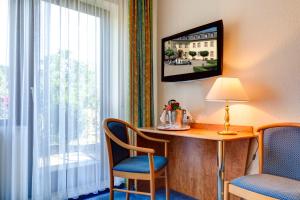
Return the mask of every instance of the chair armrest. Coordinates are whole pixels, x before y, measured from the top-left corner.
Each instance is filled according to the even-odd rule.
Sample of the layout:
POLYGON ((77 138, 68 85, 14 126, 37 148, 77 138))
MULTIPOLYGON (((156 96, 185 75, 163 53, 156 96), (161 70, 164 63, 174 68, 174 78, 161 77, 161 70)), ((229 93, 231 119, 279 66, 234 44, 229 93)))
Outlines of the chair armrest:
POLYGON ((136 130, 137 134, 145 139, 156 142, 164 143, 168 143, 171 141, 164 139, 160 139, 151 137, 146 135, 140 131, 138 130, 136 130))
POLYGON ((124 143, 120 143, 116 142, 117 144, 126 149, 131 150, 137 151, 140 152, 154 154, 155 152, 155 150, 150 148, 145 148, 132 145, 131 145, 124 143))
POLYGON ((122 143, 117 142, 119 141, 114 141, 113 137, 112 140, 122 147, 129 150, 132 150, 140 152, 154 154, 155 152, 155 150, 150 148, 145 148, 132 145, 127 144, 122 142, 122 143))
POLYGON ((127 149, 136 151, 150 154, 154 154, 155 152, 155 150, 150 148, 146 148, 130 145, 127 144, 123 147, 127 149))
POLYGON ((164 156, 167 157, 168 157, 168 143, 170 142, 169 140, 154 138, 146 135, 134 127, 133 127, 130 125, 127 126, 134 131, 135 133, 136 131, 136 134, 147 140, 157 142, 164 143, 164 156))
POLYGON ((137 135, 138 135, 144 138, 145 139, 156 142, 164 143, 168 143, 171 141, 164 139, 160 139, 151 137, 146 135, 134 127, 130 125, 128 127, 133 130, 133 131, 137 133, 137 135))
MULTIPOLYGON (((150 154, 154 154, 155 152, 155 150, 150 148, 145 148, 132 145, 130 145, 119 140, 115 135, 111 134, 109 134, 110 139, 114 141, 117 144, 122 147, 126 149, 131 150, 137 151, 150 154)), ((105 132, 111 133, 110 132, 106 126, 104 126, 104 128, 105 132)))

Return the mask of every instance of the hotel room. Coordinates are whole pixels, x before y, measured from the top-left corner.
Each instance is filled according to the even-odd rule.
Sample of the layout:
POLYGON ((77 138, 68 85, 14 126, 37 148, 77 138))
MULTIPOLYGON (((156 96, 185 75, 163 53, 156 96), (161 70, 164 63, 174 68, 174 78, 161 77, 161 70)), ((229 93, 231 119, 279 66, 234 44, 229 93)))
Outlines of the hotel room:
POLYGON ((67 0, 0 0, 0 102, 0 200, 74 200, 78 199, 95 200, 195 200, 300 200, 300 1, 262 0, 244 1, 232 0, 67 0))

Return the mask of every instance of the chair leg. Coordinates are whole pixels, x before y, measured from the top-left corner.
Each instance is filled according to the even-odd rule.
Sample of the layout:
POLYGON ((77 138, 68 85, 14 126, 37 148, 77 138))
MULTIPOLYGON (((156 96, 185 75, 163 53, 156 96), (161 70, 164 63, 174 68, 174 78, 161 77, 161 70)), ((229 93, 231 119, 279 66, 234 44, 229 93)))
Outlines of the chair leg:
MULTIPOLYGON (((127 185, 127 189, 130 190, 132 189, 132 184, 133 180, 129 179, 128 180, 127 185)), ((130 194, 128 193, 126 193, 126 200, 130 200, 129 199, 130 194)))
POLYGON ((114 200, 114 190, 113 192, 114 186, 114 178, 111 172, 110 181, 110 200, 114 200))
POLYGON ((155 178, 151 178, 150 183, 150 194, 151 200, 155 200, 155 178))
POLYGON ((136 191, 137 191, 138 186, 138 182, 137 179, 134 179, 133 184, 135 192, 136 191))
POLYGON ((230 182, 226 181, 224 183, 224 200, 229 200, 230 199, 229 188, 229 183, 230 182))
POLYGON ((165 171, 165 184, 166 196, 166 200, 169 200, 170 198, 169 186, 168 179, 168 170, 166 166, 165 171))

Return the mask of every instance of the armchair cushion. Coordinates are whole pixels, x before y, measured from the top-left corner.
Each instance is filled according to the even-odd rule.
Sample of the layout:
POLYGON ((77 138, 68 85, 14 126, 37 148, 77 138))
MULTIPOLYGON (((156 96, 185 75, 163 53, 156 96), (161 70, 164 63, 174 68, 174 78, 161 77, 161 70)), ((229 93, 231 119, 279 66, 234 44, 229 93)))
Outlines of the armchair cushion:
POLYGON ((269 174, 257 174, 255 175, 251 175, 240 177, 231 181, 231 184, 247 190, 267 196, 282 200, 300 200, 300 181, 283 177, 271 175, 269 174))
MULTIPOLYGON (((134 156, 136 157, 131 157, 124 160, 120 162, 114 167, 113 166, 113 170, 120 171, 136 173, 150 173, 149 160, 148 156, 134 156)), ((166 157, 160 156, 154 156, 154 168, 156 172, 166 166, 168 161, 166 157)))

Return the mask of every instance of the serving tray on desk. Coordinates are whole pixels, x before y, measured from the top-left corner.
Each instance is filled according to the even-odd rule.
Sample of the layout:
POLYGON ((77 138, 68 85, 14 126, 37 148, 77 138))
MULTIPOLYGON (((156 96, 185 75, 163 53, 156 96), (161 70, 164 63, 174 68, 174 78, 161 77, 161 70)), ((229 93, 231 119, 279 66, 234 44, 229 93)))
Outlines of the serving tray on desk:
POLYGON ((164 124, 162 125, 157 126, 157 129, 160 130, 164 130, 169 131, 167 130, 172 131, 182 131, 189 130, 191 127, 188 125, 181 126, 175 125, 164 124))

